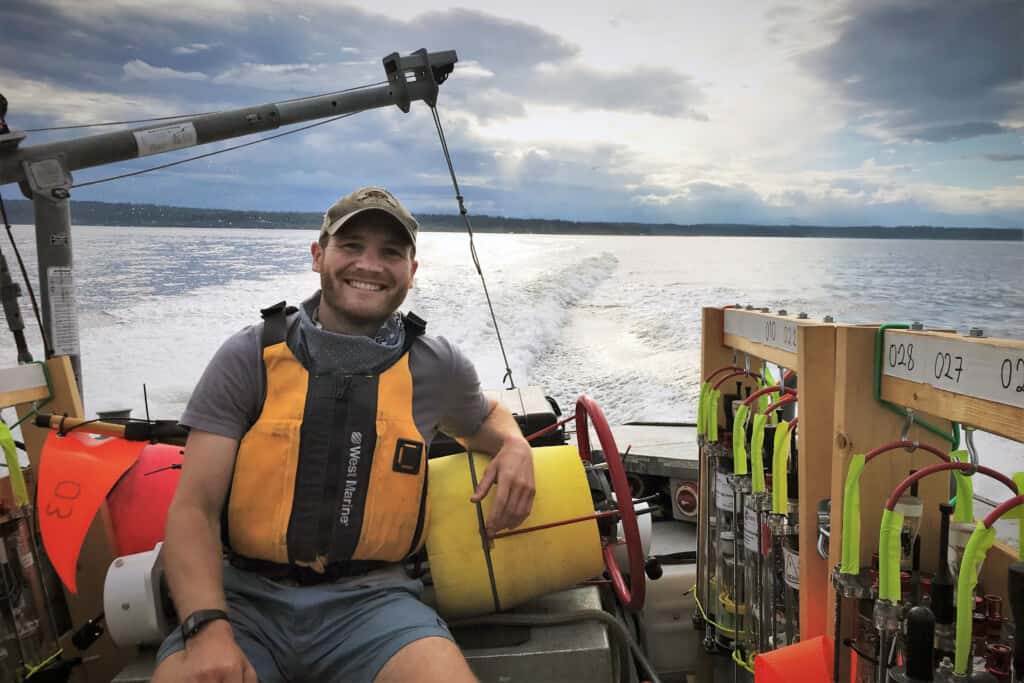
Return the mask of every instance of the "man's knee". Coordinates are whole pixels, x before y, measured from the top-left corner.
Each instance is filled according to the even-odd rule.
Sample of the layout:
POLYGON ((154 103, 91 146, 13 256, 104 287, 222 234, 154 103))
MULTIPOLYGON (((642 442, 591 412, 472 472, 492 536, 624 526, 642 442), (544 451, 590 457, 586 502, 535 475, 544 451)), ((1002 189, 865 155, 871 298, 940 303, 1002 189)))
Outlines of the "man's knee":
POLYGON ((476 683, 477 679, 472 673, 464 656, 456 644, 447 638, 438 636, 418 639, 410 643, 398 651, 384 666, 375 678, 373 683, 401 683, 411 680, 427 683, 431 682, 446 683, 476 683))

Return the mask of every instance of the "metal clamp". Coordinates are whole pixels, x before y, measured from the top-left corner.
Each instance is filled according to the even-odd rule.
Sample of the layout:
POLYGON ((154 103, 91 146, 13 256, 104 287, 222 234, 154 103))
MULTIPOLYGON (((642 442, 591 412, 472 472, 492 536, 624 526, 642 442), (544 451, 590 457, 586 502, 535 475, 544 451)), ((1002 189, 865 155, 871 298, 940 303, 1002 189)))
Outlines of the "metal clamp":
POLYGON ((972 466, 976 467, 979 463, 979 458, 974 441, 974 436, 975 428, 964 425, 963 427, 964 439, 969 456, 969 461, 972 466))

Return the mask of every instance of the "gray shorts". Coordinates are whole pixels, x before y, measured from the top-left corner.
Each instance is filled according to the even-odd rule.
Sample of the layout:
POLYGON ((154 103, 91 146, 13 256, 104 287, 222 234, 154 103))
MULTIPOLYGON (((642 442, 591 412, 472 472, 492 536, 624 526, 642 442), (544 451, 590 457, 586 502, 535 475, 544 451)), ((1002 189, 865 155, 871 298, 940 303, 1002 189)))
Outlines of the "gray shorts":
MULTIPOLYGON (((280 683, 298 681, 370 683, 393 655, 413 641, 428 637, 452 638, 445 623, 432 608, 419 600, 424 585, 419 581, 386 569, 332 583, 310 586, 294 586, 276 582, 224 564, 224 586, 234 637, 258 674, 260 683, 280 683)), ((183 649, 180 629, 174 629, 159 648, 157 662, 183 649)))

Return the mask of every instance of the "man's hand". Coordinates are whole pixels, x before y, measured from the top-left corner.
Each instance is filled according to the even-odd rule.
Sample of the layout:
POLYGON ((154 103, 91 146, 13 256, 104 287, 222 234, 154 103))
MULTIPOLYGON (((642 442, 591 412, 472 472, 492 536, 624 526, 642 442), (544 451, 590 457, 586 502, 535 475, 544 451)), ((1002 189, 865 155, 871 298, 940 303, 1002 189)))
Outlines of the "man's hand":
POLYGON ((532 450, 527 441, 519 434, 506 439, 486 469, 471 499, 472 503, 478 503, 486 496, 492 485, 497 484, 496 492, 485 525, 488 536, 493 536, 501 530, 515 528, 525 520, 532 508, 535 490, 532 450))
POLYGON ((230 625, 227 621, 219 620, 208 624, 197 634, 187 642, 184 663, 185 680, 189 683, 258 683, 257 674, 245 655, 234 639, 230 625))

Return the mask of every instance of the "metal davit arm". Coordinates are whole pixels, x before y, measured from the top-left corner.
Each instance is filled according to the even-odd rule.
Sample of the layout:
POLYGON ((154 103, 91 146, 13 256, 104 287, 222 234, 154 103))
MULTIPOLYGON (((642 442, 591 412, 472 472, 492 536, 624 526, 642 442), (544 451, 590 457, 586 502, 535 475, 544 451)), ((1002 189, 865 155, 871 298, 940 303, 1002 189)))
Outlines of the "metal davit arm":
POLYGON ((456 51, 431 52, 420 50, 404 58, 394 53, 383 58, 387 84, 191 117, 183 117, 176 121, 27 147, 20 147, 0 156, 0 184, 37 180, 28 165, 45 160, 58 160, 65 172, 122 161, 275 129, 282 126, 394 105, 408 113, 411 101, 420 100, 436 102, 439 84, 445 80, 457 61, 456 51))

